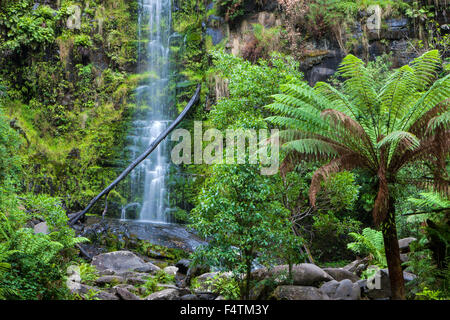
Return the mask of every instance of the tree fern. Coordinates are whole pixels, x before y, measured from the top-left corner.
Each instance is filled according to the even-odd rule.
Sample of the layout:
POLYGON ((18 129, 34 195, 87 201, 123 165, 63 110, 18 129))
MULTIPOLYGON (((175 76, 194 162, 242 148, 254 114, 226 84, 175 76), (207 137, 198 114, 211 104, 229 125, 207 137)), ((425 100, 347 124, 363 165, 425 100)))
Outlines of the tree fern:
MULTIPOLYGON (((391 243, 396 239, 395 214, 392 209, 391 188, 397 181, 398 172, 406 165, 419 160, 430 163, 435 190, 448 194, 450 178, 445 164, 450 152, 450 139, 448 107, 450 103, 450 74, 436 81, 442 60, 437 51, 430 51, 415 59, 410 65, 397 69, 386 80, 381 90, 362 61, 351 54, 344 58, 339 68, 340 75, 345 79, 341 91, 325 83, 318 83, 313 89, 305 83, 284 85, 280 94, 273 96, 274 102, 266 107, 276 114, 266 119, 274 124, 288 130, 298 130, 298 135, 291 134, 284 136, 283 147, 288 153, 282 168, 292 168, 296 166, 285 162, 295 162, 304 160, 319 159, 329 161, 314 173, 309 191, 311 205, 315 206, 316 196, 320 190, 322 181, 332 173, 355 168, 365 168, 378 182, 378 189, 372 212, 375 225, 383 224, 382 233, 391 243), (390 223, 386 223, 388 216, 390 223)), ((386 254, 390 256, 391 264, 398 264, 399 258, 394 246, 387 245, 386 254)), ((402 298, 403 285, 397 284, 396 298, 402 298)), ((379 249, 374 251, 377 261, 382 262, 379 249)), ((398 272, 399 266, 389 272, 398 272)), ((402 279, 400 274, 396 279, 402 279)))

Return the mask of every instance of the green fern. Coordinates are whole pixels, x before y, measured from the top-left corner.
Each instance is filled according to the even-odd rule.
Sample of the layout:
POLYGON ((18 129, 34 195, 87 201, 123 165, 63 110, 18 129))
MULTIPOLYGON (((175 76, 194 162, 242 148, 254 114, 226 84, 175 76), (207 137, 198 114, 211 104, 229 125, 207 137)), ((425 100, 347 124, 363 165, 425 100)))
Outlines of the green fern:
POLYGON ((423 192, 425 193, 420 193, 420 197, 422 197, 418 199, 416 198, 408 198, 407 200, 419 208, 424 209, 444 209, 448 208, 450 211, 450 200, 446 197, 443 196, 438 193, 434 192, 423 192))
POLYGON ((358 254, 369 255, 372 263, 381 267, 382 268, 386 268, 387 264, 384 252, 384 243, 383 236, 381 231, 377 231, 370 228, 365 228, 362 232, 362 234, 354 233, 349 233, 350 236, 355 239, 355 242, 349 243, 347 246, 347 248, 358 254))

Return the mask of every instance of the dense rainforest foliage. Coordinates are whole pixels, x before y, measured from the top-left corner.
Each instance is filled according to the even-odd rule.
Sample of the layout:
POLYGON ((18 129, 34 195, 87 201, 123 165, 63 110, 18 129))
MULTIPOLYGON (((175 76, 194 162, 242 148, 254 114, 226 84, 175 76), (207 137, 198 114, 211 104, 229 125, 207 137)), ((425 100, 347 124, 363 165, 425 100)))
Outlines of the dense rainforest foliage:
MULTIPOLYGON (((177 36, 170 46, 171 73, 169 81, 173 119, 182 110, 200 82, 202 88, 199 102, 178 127, 193 134, 195 123, 202 121, 203 130, 280 130, 265 140, 280 139, 280 167, 275 175, 261 175, 262 164, 189 163, 171 166, 165 182, 170 194, 168 206, 177 222, 188 226, 209 243, 189 254, 112 234, 87 236, 68 226, 68 215, 80 211, 131 162, 125 146, 136 105, 136 89, 155 75, 137 71, 140 0, 0 0, 0 299, 96 299, 96 290, 76 294, 67 284, 67 267, 77 265, 83 282, 93 285, 97 281, 96 270, 83 257, 83 245, 95 246, 100 238, 107 251, 129 249, 144 257, 166 256, 172 262, 189 256, 192 264, 232 273, 229 278, 215 278, 207 283, 227 299, 250 299, 278 285, 273 279, 258 279, 255 268, 287 265, 286 284, 294 284, 293 267, 303 262, 325 267, 344 267, 356 259, 367 257, 368 268, 358 275, 367 280, 379 270, 388 268, 393 299, 448 299, 450 295, 449 245, 450 91, 450 40, 446 1, 352 0, 220 0, 214 1, 172 0, 172 30, 177 36), (398 239, 414 237, 407 255, 400 251, 398 239), (403 278, 404 270, 415 277, 406 283, 403 278), (376 29, 367 22, 372 15, 376 29), (36 231, 44 223, 44 232, 36 231)), ((107 211, 101 201, 88 214, 117 218, 130 197, 127 178, 109 195, 107 211)), ((161 284, 175 282, 175 275, 157 271, 154 277, 144 279, 138 295, 143 298, 164 289, 161 284)), ((192 290, 201 286, 200 277, 189 280, 192 290)), ((247 160, 252 156, 249 146, 240 156, 247 160)))

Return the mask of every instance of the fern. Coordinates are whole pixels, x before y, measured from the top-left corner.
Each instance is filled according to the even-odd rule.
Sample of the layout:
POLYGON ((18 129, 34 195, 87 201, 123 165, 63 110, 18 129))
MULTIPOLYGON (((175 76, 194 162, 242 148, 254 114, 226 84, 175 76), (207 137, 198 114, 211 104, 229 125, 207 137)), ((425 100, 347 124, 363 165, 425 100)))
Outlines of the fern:
POLYGON ((354 233, 349 233, 349 235, 357 241, 347 244, 347 248, 358 254, 366 254, 370 256, 373 263, 383 268, 387 266, 386 259, 384 253, 384 243, 383 236, 381 231, 377 231, 370 228, 366 228, 362 230, 362 234, 354 233))
POLYGON ((426 192, 424 193, 420 193, 421 198, 417 199, 418 198, 408 198, 407 200, 415 205, 419 208, 426 209, 444 209, 449 208, 450 210, 450 200, 435 192, 426 192))

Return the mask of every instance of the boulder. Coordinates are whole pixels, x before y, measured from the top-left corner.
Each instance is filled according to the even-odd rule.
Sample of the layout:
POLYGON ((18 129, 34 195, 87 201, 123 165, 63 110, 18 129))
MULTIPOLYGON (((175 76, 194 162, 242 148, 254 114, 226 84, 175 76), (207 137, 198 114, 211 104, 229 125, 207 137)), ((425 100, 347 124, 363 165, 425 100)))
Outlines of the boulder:
POLYGON ((76 283, 80 283, 81 281, 81 276, 79 267, 77 266, 72 265, 67 268, 67 272, 68 276, 67 280, 68 282, 71 281, 76 283))
POLYGON ((155 272, 161 269, 160 268, 150 263, 147 263, 142 259, 133 253, 129 251, 116 251, 98 255, 94 257, 91 263, 93 265, 101 272, 107 269, 111 270, 115 273, 122 273, 127 271, 150 272, 155 272))
POLYGON ((198 295, 192 294, 188 294, 181 296, 180 299, 183 300, 199 300, 197 296, 198 295))
POLYGON ((400 252, 403 253, 408 253, 410 250, 410 245, 412 242, 417 240, 416 238, 412 237, 409 237, 405 238, 398 240, 400 252))
POLYGON ((352 273, 354 273, 359 276, 360 276, 363 271, 367 268, 369 259, 367 257, 363 259, 358 259, 343 267, 342 269, 343 269, 352 273))
POLYGON ((144 277, 140 276, 131 276, 126 278, 126 282, 132 285, 142 285, 146 283, 147 281, 148 280, 144 277))
POLYGON ((97 273, 101 276, 111 275, 113 275, 116 273, 112 270, 110 269, 106 269, 97 273))
POLYGON ((83 296, 87 294, 93 290, 97 292, 97 294, 93 297, 102 300, 119 300, 119 298, 113 294, 110 293, 88 285, 82 284, 77 283, 76 287, 68 288, 70 289, 72 293, 77 294, 83 297, 83 296))
POLYGON ((199 293, 201 294, 197 294, 198 299, 201 300, 215 300, 218 295, 213 293, 199 293))
POLYGON ((209 272, 210 271, 210 267, 209 266, 199 265, 192 265, 190 264, 189 268, 186 274, 186 276, 183 282, 183 285, 187 286, 191 286, 190 285, 191 280, 195 277, 209 272))
MULTIPOLYGON (((388 269, 379 269, 375 275, 367 280, 366 286, 367 288, 365 293, 369 298, 374 299, 389 299, 391 296, 391 289, 388 269)), ((403 275, 405 282, 409 282, 416 278, 416 275, 404 271, 403 275)))
POLYGON ((175 300, 179 299, 179 293, 177 289, 166 289, 164 290, 160 291, 150 294, 147 298, 146 296, 145 300, 175 300))
POLYGON ((47 224, 46 222, 42 222, 37 224, 34 226, 34 233, 36 234, 40 233, 47 234, 49 233, 49 229, 47 224))
MULTIPOLYGON (((334 280, 331 276, 319 267, 313 264, 305 263, 293 265, 292 270, 293 284, 299 286, 314 286, 320 284, 321 282, 334 280)), ((276 282, 280 284, 287 283, 288 279, 288 265, 280 265, 270 269, 264 268, 254 271, 252 275, 254 279, 258 280, 262 280, 266 278, 274 278, 276 282)))
POLYGON ((281 286, 278 286, 271 296, 277 300, 330 300, 329 296, 321 291, 320 289, 314 287, 308 286, 302 286, 285 285, 281 286))
POLYGON ((332 300, 361 300, 361 292, 360 287, 358 283, 353 283, 350 279, 345 279, 339 282, 335 280, 326 283, 321 286, 320 290, 324 293, 328 295, 332 300))
POLYGON ((134 269, 134 271, 146 273, 155 273, 160 270, 161 270, 159 267, 149 262, 147 262, 144 266, 138 267, 134 269))
POLYGON ((104 286, 104 285, 109 284, 115 283, 115 284, 119 283, 123 283, 125 280, 123 277, 115 275, 105 275, 107 276, 103 276, 96 279, 95 282, 97 285, 104 286))
POLYGON ((401 263, 403 263, 409 261, 409 257, 407 253, 401 253, 400 256, 401 263))
POLYGON ((178 268, 174 266, 169 266, 163 269, 166 274, 175 276, 178 270, 178 268))
POLYGON ((123 300, 141 300, 139 297, 125 288, 121 287, 115 287, 116 294, 123 300))
POLYGON ((220 278, 231 278, 233 274, 231 273, 233 272, 209 272, 211 273, 206 273, 201 275, 197 277, 197 285, 198 285, 194 290, 194 292, 211 292, 214 288, 214 283, 220 278))
POLYGON ((391 296, 390 280, 387 272, 383 270, 378 270, 376 274, 372 277, 367 280, 366 284, 367 288, 366 292, 366 296, 372 299, 378 300, 383 299, 389 299, 391 296))
POLYGON ((105 291, 100 291, 95 297, 101 300, 119 300, 119 299, 116 295, 109 293, 105 291))
POLYGON ((358 276, 351 272, 342 268, 324 268, 323 270, 326 272, 337 281, 341 281, 345 279, 349 279, 353 282, 356 282, 361 279, 358 276))
POLYGON ((175 266, 178 268, 178 272, 182 274, 186 274, 189 268, 191 261, 187 259, 183 259, 179 261, 178 261, 175 266))

